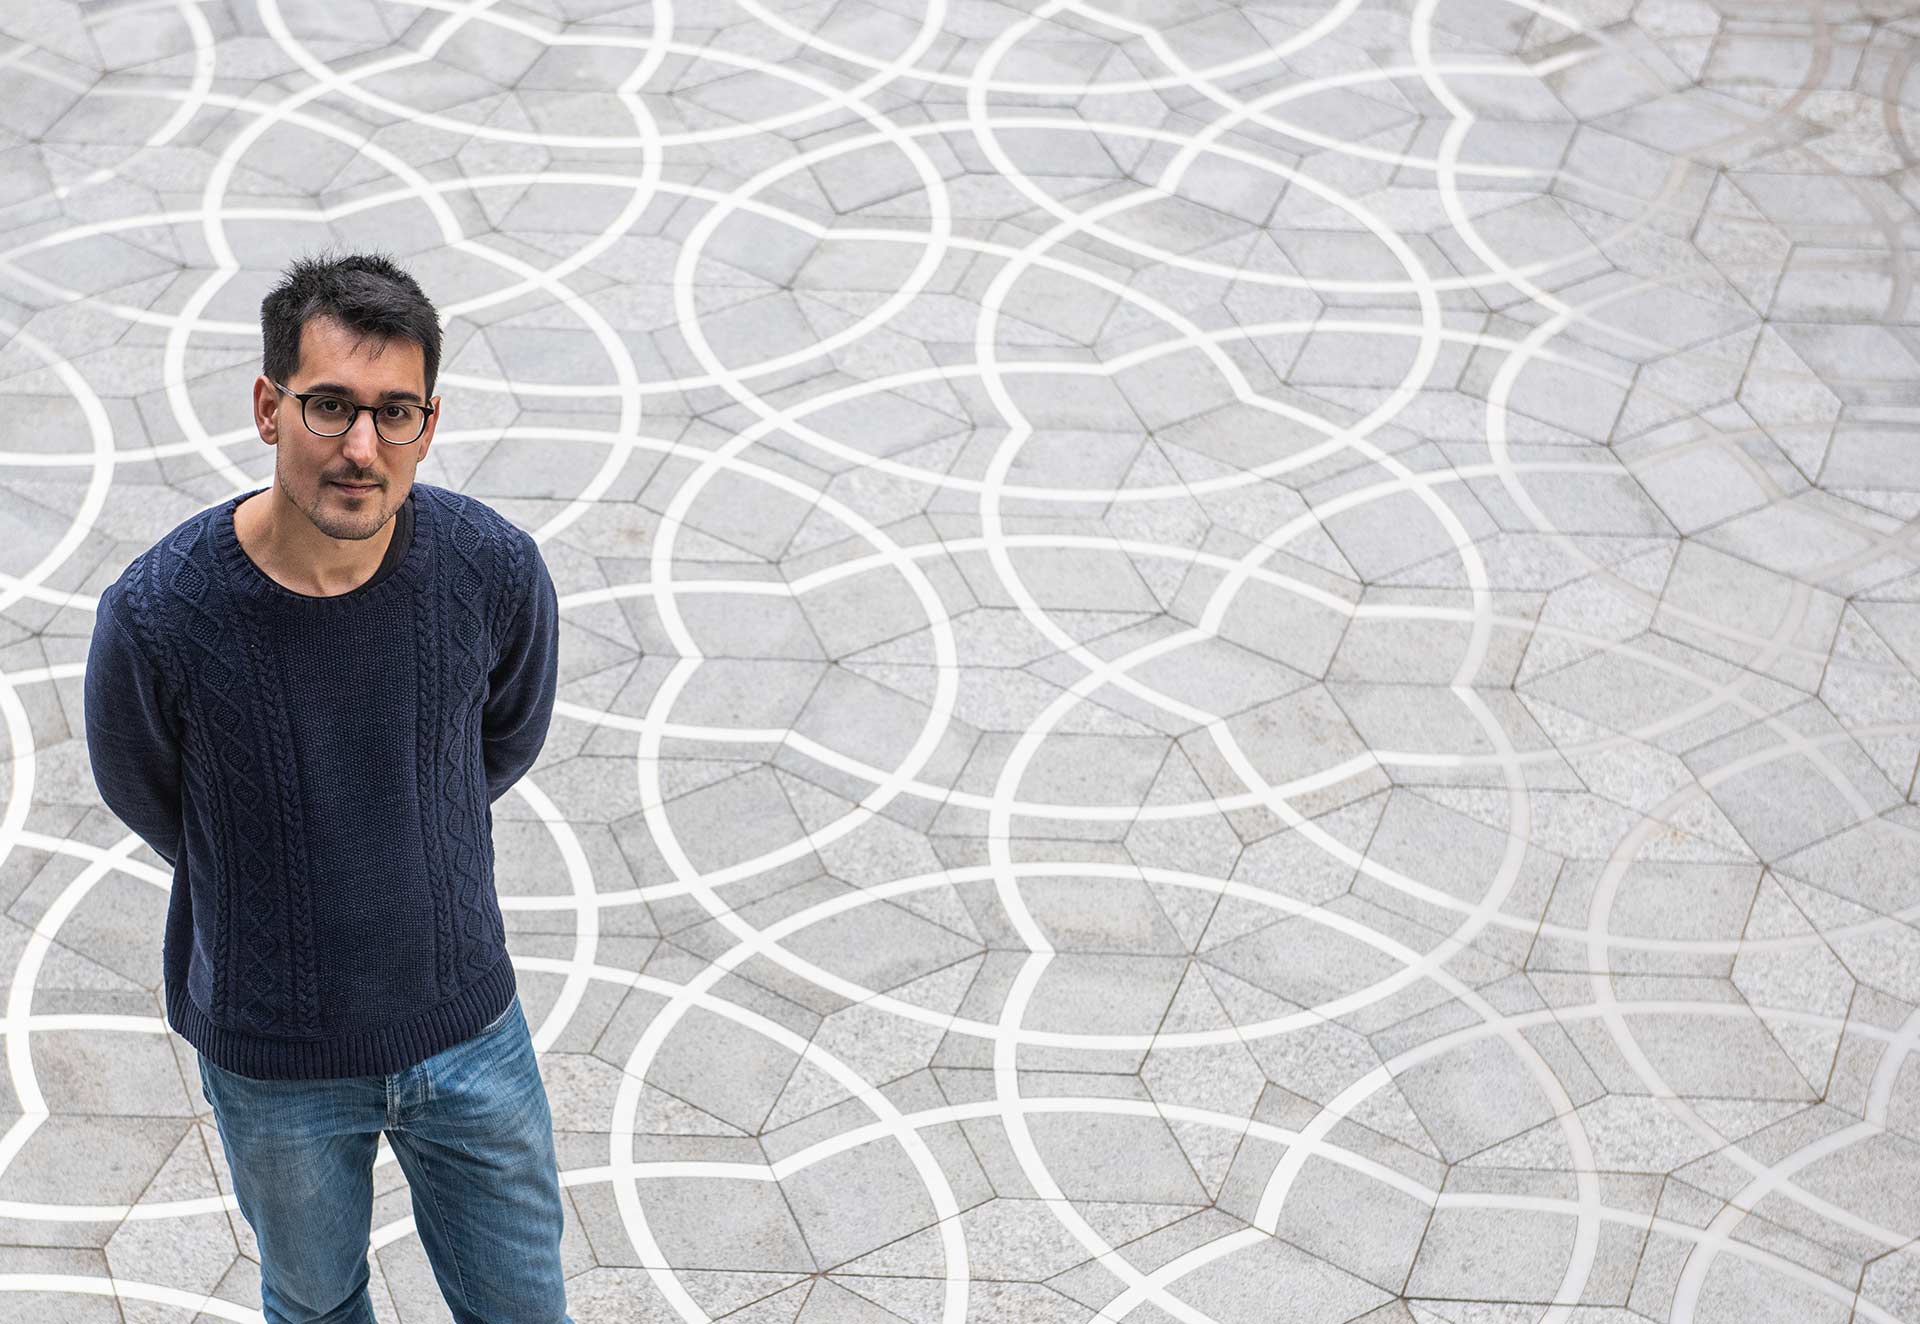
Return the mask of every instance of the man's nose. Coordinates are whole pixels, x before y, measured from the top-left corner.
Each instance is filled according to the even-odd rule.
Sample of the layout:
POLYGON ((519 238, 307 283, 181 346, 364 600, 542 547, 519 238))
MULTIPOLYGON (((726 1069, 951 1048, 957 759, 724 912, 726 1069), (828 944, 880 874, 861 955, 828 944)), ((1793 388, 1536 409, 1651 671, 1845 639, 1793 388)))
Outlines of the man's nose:
POLYGON ((363 412, 357 415, 342 441, 343 455, 364 469, 372 466, 381 444, 372 413, 363 412))

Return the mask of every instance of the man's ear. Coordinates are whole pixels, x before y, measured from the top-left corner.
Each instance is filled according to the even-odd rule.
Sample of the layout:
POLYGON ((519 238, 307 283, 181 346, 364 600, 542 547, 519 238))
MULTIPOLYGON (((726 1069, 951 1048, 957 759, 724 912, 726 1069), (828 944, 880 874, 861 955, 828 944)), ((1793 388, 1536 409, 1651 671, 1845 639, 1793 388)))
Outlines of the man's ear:
POLYGON ((253 391, 253 412, 257 430, 263 442, 269 445, 277 445, 278 412, 281 401, 280 393, 268 377, 261 375, 256 378, 253 391))

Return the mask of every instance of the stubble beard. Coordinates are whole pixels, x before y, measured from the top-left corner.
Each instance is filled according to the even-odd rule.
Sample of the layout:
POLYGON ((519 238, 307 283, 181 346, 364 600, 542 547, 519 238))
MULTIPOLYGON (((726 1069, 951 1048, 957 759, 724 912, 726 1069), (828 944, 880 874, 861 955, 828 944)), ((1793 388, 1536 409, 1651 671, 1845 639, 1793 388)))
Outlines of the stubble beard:
MULTIPOLYGON (((345 541, 361 541, 376 535, 385 525, 390 514, 382 502, 386 489, 382 489, 366 498, 368 508, 358 511, 342 510, 329 504, 337 492, 328 480, 316 477, 315 486, 307 500, 296 502, 316 529, 334 539, 345 541)), ((284 489, 284 472, 279 476, 284 489)))

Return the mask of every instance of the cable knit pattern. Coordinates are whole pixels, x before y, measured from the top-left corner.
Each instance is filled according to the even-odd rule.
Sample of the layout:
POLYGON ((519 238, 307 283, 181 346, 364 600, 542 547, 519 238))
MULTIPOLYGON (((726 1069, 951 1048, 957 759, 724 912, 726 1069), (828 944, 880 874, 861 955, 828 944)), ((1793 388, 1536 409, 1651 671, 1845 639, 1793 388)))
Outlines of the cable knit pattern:
POLYGON ((463 495, 416 482, 413 537, 391 573, 332 598, 287 591, 252 563, 232 529, 233 499, 188 520, 136 559, 103 597, 88 667, 87 720, 94 775, 109 806, 175 863, 164 972, 170 1024, 220 1067, 257 1078, 318 1078, 396 1072, 472 1034, 507 1007, 516 988, 493 883, 490 803, 530 767, 548 730, 557 674, 557 600, 536 543, 497 512, 463 495))
MULTIPOLYGON (((101 612, 124 611, 145 656, 158 674, 158 697, 168 714, 176 718, 184 712, 188 685, 176 641, 157 628, 152 607, 156 597, 152 572, 157 553, 168 544, 163 542, 131 564, 121 582, 102 597, 101 612)), ((183 795, 197 804, 213 804, 219 791, 205 773, 214 766, 214 757, 204 724, 179 725, 178 730, 191 755, 181 760, 184 775, 183 795)), ((226 888, 208 887, 206 925, 208 932, 223 936, 228 933, 226 888)), ((207 993, 210 1016, 225 1020, 229 1001, 225 977, 213 979, 207 993)), ((177 953, 168 952, 176 964, 184 963, 177 953)))
MULTIPOLYGON (((240 599, 236 624, 246 639, 251 691, 258 696, 263 734, 267 743, 264 765, 273 769, 278 794, 275 798, 279 828, 275 858, 283 891, 280 901, 287 947, 287 969, 278 972, 291 986, 283 1020, 287 1033, 308 1036, 320 1035, 314 922, 308 876, 302 794, 295 777, 292 733, 273 650, 258 639, 251 610, 240 599)), ((261 956, 247 961, 249 970, 267 966, 268 958, 261 956)))
MULTIPOLYGON (((447 662, 456 694, 478 691, 489 668, 488 652, 493 638, 487 600, 490 566, 485 563, 487 538, 464 511, 455 510, 452 530, 443 545, 453 552, 447 567, 453 621, 449 636, 454 648, 447 662)), ((456 777, 450 765, 443 765, 441 790, 447 805, 449 836, 453 843, 449 868, 455 883, 455 899, 464 965, 461 978, 474 977, 492 938, 493 926, 486 914, 481 854, 472 845, 478 823, 486 819, 484 791, 456 777)), ((463 705, 453 705, 447 715, 447 745, 457 748, 469 739, 470 723, 478 719, 478 712, 463 705)))
MULTIPOLYGON (((445 615, 440 609, 442 594, 435 590, 438 578, 434 565, 430 564, 415 579, 415 609, 422 627, 416 633, 416 674, 423 676, 440 676, 445 615)), ((442 796, 439 754, 446 742, 443 734, 446 716, 440 704, 420 703, 417 715, 417 783, 422 802, 434 802, 442 796)), ((436 988, 442 998, 451 995, 457 987, 454 963, 456 941, 451 890, 437 887, 435 891, 434 965, 436 988)), ((423 833, 424 852, 430 876, 446 877, 447 867, 439 833, 423 833)))
POLYGON ((231 826, 221 845, 237 921, 224 936, 230 966, 224 988, 237 1020, 251 1031, 269 1034, 286 1031, 287 952, 279 929, 273 847, 280 836, 262 773, 272 768, 260 753, 261 725, 253 705, 254 689, 242 683, 249 659, 235 647, 235 607, 208 559, 198 554, 207 541, 207 531, 200 527, 183 549, 177 539, 170 544, 179 554, 156 567, 159 587, 154 614, 169 623, 184 652, 193 715, 202 719, 218 760, 213 772, 225 821, 231 826))

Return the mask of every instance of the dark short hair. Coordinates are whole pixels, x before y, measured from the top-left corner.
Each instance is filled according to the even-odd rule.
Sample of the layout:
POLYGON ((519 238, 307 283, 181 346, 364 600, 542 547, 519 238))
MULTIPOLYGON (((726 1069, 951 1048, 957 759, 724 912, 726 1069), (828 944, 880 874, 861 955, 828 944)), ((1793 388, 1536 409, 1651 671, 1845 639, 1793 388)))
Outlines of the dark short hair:
POLYGON ((327 254, 297 259, 285 270, 281 281, 262 301, 263 373, 278 382, 287 383, 298 370, 301 333, 307 320, 328 316, 359 336, 381 340, 406 339, 420 345, 423 354, 426 396, 432 396, 440 358, 442 339, 438 313, 417 282, 391 259, 377 252, 336 256, 327 254))

